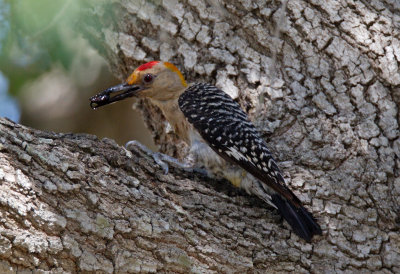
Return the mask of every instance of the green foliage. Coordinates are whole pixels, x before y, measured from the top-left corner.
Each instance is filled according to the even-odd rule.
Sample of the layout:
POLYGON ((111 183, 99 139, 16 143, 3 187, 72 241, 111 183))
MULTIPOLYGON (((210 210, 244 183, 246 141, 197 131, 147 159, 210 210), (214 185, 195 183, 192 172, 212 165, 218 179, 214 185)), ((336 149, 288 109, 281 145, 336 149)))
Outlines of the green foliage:
POLYGON ((79 35, 76 29, 76 23, 79 19, 79 8, 80 2, 76 0, 36 0, 32 1, 24 0, 0 0, 0 70, 10 79, 11 93, 16 93, 23 84, 49 70, 52 64, 57 63, 61 64, 68 70, 71 64, 72 56, 77 52, 73 45, 74 39, 79 35))

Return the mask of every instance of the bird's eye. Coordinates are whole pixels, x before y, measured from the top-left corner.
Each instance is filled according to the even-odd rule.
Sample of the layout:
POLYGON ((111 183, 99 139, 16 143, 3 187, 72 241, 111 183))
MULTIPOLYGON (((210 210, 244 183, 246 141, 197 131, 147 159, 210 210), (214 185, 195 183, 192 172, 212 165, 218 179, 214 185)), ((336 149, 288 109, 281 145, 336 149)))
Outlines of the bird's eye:
POLYGON ((145 83, 149 83, 153 81, 154 77, 152 74, 146 74, 143 79, 145 83))

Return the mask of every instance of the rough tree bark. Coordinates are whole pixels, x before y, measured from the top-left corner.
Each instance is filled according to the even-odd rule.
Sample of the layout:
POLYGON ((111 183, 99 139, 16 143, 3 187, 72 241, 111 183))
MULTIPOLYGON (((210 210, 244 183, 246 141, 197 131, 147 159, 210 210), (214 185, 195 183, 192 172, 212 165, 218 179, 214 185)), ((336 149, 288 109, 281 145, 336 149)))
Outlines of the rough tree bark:
MULTIPOLYGON (((58 271, 151 272, 261 272, 287 271, 318 272, 364 271, 400 272, 399 200, 400 188, 399 170, 400 164, 399 112, 400 94, 400 3, 388 0, 362 1, 340 0, 314 1, 290 0, 286 4, 279 1, 246 1, 166 0, 162 1, 96 1, 82 11, 87 19, 82 28, 86 36, 107 60, 115 73, 123 78, 138 64, 155 59, 168 60, 178 65, 189 80, 215 83, 240 102, 264 136, 283 170, 291 186, 318 219, 325 234, 308 244, 298 239, 273 211, 259 201, 225 184, 176 170, 165 176, 149 158, 139 152, 130 153, 110 140, 97 140, 94 136, 45 133, 0 120, 0 203, 1 207, 0 240, 1 271, 31 269, 58 271)), ((140 102, 139 106, 161 150, 182 157, 185 151, 157 110, 146 102, 140 102)))

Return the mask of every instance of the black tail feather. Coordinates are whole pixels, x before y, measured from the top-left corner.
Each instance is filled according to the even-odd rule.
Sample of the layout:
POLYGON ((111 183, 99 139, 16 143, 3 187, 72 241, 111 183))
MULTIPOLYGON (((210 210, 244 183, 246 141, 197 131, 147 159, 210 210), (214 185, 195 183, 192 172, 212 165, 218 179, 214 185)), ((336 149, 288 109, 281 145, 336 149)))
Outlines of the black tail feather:
POLYGON ((289 201, 277 194, 271 196, 272 202, 278 209, 283 218, 287 221, 297 235, 302 238, 308 242, 311 242, 312 237, 315 235, 321 235, 322 231, 320 227, 316 221, 311 214, 302 206, 298 207, 295 206, 289 201))

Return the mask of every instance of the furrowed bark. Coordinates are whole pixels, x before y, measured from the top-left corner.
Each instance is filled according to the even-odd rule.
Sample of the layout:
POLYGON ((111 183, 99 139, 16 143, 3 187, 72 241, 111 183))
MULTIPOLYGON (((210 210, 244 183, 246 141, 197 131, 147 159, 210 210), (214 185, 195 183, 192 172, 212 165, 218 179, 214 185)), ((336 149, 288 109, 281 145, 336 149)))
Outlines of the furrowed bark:
MULTIPOLYGON (((272 209, 256 199, 228 186, 225 182, 218 182, 175 170, 166 175, 146 156, 139 152, 129 153, 109 140, 99 140, 92 136, 45 133, 1 120, 0 154, 1 208, 2 219, 0 256, 3 268, 12 270, 39 269, 55 271, 154 272, 184 272, 229 273, 294 271, 298 272, 357 271, 400 272, 399 200, 400 192, 399 165, 400 148, 399 127, 400 79, 400 7, 396 1, 312 1, 293 0, 287 2, 235 1, 94 1, 82 11, 86 18, 82 27, 85 36, 108 61, 113 72, 123 80, 138 64, 152 60, 172 61, 182 70, 189 81, 212 83, 225 90, 242 105, 265 138, 293 190, 318 219, 324 233, 309 245, 296 237, 272 209)), ((185 154, 183 146, 169 130, 159 111, 147 102, 141 102, 139 106, 156 142, 164 152, 181 157, 185 154)))

